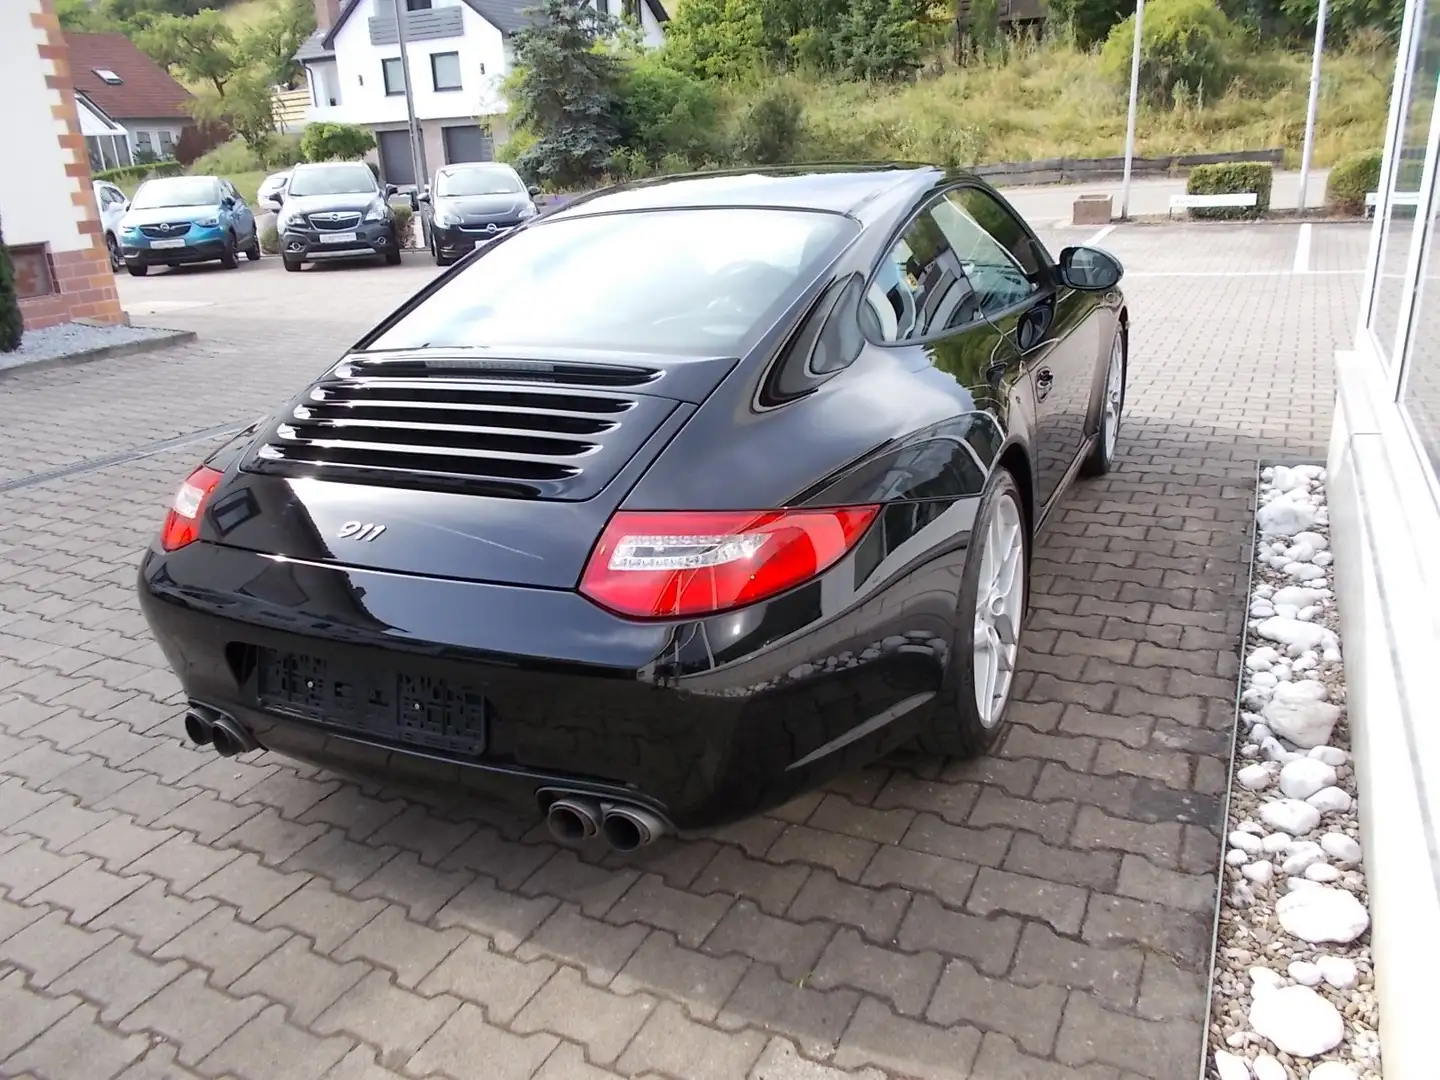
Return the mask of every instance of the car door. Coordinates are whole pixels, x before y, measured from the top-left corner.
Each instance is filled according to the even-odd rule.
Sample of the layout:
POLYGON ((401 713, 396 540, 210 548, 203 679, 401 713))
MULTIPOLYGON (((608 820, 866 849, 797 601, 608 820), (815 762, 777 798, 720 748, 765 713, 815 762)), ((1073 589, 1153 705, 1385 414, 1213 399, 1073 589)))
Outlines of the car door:
POLYGON ((1050 257, 1022 220, 995 194, 977 185, 966 184, 949 192, 946 200, 959 216, 950 226, 965 239, 957 242, 964 251, 966 273, 979 295, 980 311, 1006 335, 1019 353, 1037 408, 1031 446, 1036 466, 1036 502, 1043 515, 1054 503, 1072 466, 1085 443, 1099 347, 1099 324, 1094 296, 1059 287, 1050 257))

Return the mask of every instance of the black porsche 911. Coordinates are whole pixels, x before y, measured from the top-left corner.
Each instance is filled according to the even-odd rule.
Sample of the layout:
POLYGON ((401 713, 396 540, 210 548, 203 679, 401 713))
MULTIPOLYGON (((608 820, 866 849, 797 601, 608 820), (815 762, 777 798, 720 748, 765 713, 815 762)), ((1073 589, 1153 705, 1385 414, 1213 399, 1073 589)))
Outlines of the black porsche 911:
POLYGON ((402 305, 275 414, 228 442, 185 480, 138 575, 142 608, 189 698, 187 735, 227 756, 259 748, 400 785, 469 790, 533 806, 560 840, 635 849, 664 833, 739 819, 911 742, 934 754, 973 756, 993 745, 1008 702, 1025 611, 1032 539, 1074 478, 1111 468, 1124 401, 1128 322, 1117 260, 1096 248, 1066 248, 1056 261, 1001 196, 974 176, 920 165, 746 171, 667 179, 598 192, 463 258, 402 305))

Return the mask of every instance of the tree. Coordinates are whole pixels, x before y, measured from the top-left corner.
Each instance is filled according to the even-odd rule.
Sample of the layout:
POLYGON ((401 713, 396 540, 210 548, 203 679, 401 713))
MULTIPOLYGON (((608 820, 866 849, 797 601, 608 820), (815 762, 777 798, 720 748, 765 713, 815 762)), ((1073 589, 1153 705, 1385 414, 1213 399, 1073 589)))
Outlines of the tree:
POLYGON ((1118 0, 1049 0, 1050 17, 1059 24, 1068 26, 1078 46, 1086 50, 1106 40, 1111 31, 1134 7, 1133 3, 1123 4, 1118 0))
POLYGON ((204 123, 222 124, 241 137, 256 153, 261 153, 276 131, 272 88, 264 76, 253 70, 242 70, 227 80, 225 93, 202 92, 190 100, 189 107, 196 119, 204 123))
POLYGON ((193 83, 208 83, 219 97, 223 97, 229 84, 242 64, 232 30, 217 11, 206 10, 189 17, 167 14, 146 19, 144 26, 134 34, 135 42, 153 61, 193 83))
POLYGON ((3 240, 3 233, 0 233, 0 353, 12 352, 19 348, 23 335, 23 319, 16 290, 14 266, 7 247, 3 240))
POLYGON ((683 70, 713 79, 733 80, 753 77, 763 70, 774 43, 787 28, 766 28, 765 13, 759 5, 742 0, 685 0, 667 25, 665 51, 666 58, 683 70))
POLYGON ((312 0, 279 0, 276 6, 240 40, 238 51, 239 57, 243 62, 260 67, 270 84, 290 88, 296 88, 304 77, 303 66, 293 59, 303 41, 317 28, 312 0))
POLYGON ((534 134, 537 140, 515 161, 519 170, 532 178, 566 186, 587 180, 603 170, 617 144, 617 104, 621 67, 618 57, 598 46, 617 29, 615 21, 592 7, 563 0, 545 0, 532 23, 515 35, 515 53, 518 70, 509 87, 516 123, 534 134))
POLYGON ((337 161, 349 161, 361 158, 376 146, 374 135, 368 130, 356 125, 319 121, 308 125, 301 136, 300 149, 305 161, 310 162, 337 161))
POLYGON ((831 34, 831 57, 834 68, 845 77, 857 79, 894 80, 906 78, 922 66, 928 4, 925 0, 854 0, 831 34))

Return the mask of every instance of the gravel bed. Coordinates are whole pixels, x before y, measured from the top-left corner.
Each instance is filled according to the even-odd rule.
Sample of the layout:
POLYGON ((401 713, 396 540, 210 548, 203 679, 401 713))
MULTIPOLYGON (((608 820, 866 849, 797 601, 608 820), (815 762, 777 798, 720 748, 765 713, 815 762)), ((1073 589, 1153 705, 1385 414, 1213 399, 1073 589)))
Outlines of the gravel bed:
POLYGON ((36 362, 65 358, 97 349, 174 336, 175 331, 159 328, 116 325, 97 326, 78 323, 66 323, 37 330, 25 330, 19 350, 8 353, 0 353, 0 370, 36 362))
POLYGON ((1329 547, 1324 469, 1317 465, 1266 468, 1261 475, 1247 656, 1244 665, 1237 767, 1232 783, 1210 1028, 1210 1076, 1228 1080, 1381 1080, 1378 1012, 1369 942, 1368 895, 1359 837, 1357 793, 1344 711, 1346 691, 1329 547))

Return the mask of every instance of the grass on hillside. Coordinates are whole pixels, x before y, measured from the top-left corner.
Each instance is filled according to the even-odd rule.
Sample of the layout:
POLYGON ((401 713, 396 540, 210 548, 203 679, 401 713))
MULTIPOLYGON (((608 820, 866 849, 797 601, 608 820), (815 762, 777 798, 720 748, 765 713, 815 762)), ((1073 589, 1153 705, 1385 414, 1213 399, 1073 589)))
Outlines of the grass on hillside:
MULTIPOLYGON (((258 186, 270 172, 263 171, 227 172, 224 177, 232 182, 243 199, 254 209, 258 186)), ((139 186, 139 180, 118 184, 128 198, 132 198, 139 186)))
POLYGON ((220 10, 224 20, 231 29, 238 32, 262 20, 272 6, 271 0, 235 0, 220 10))
MULTIPOLYGON (((999 55, 897 87, 790 78, 805 105, 804 155, 810 159, 883 158, 933 161, 952 165, 1074 157, 1103 157, 1123 154, 1127 104, 1125 89, 1102 75, 1099 56, 1055 41, 1014 43, 999 55)), ((1142 107, 1137 120, 1137 153, 1143 156, 1283 148, 1289 165, 1298 164, 1303 138, 1310 64, 1309 55, 1269 49, 1243 59, 1242 73, 1217 97, 1162 108, 1142 107)), ((1323 167, 1349 152, 1382 146, 1394 57, 1382 50, 1327 54, 1324 60, 1314 162, 1323 167)))

